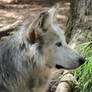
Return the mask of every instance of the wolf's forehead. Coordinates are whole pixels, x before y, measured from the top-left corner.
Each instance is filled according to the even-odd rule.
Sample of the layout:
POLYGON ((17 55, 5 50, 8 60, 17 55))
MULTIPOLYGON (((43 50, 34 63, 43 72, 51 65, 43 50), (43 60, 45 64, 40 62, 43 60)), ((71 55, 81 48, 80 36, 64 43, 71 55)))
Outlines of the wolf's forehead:
POLYGON ((61 38, 65 38, 64 35, 64 31, 56 24, 52 24, 52 28, 54 32, 55 31, 56 34, 61 38))

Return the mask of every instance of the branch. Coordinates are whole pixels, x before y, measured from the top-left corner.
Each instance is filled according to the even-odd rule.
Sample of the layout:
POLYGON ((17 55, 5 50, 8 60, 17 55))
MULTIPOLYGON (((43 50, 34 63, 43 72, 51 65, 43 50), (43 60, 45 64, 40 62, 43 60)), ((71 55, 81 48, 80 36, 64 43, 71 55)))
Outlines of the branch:
POLYGON ((22 21, 23 20, 19 20, 14 23, 10 25, 8 25, 0 29, 0 38, 9 34, 9 32, 12 32, 22 21))
POLYGON ((73 79, 73 75, 71 74, 68 74, 64 75, 65 76, 61 79, 61 83, 57 86, 57 88, 55 92, 71 92, 72 84, 73 79))

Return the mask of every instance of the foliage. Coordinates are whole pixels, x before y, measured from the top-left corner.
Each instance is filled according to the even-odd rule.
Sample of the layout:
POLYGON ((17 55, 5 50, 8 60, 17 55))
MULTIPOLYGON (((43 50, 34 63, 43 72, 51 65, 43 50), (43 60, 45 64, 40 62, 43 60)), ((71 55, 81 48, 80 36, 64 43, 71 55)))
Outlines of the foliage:
POLYGON ((80 54, 86 58, 86 60, 85 64, 80 67, 74 71, 74 84, 78 85, 77 86, 77 87, 74 92, 92 92, 92 37, 90 37, 86 39, 86 42, 80 45, 80 49, 79 53, 82 53, 80 54))

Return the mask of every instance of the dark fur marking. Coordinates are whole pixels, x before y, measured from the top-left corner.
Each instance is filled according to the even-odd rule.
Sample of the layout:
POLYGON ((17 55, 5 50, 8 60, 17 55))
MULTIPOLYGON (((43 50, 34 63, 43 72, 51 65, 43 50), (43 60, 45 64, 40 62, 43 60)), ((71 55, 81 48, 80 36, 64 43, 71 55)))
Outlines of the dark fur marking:
POLYGON ((44 44, 43 39, 39 34, 39 41, 40 47, 44 44))
POLYGON ((44 28, 43 29, 42 28, 43 32, 47 32, 48 29, 44 28))
POLYGON ((43 14, 42 12, 40 16, 43 16, 42 21, 40 27, 43 28, 44 28, 44 23, 47 16, 48 18, 48 13, 47 12, 43 12, 43 14))
POLYGON ((29 79, 29 85, 28 83, 29 87, 29 88, 33 88, 35 85, 35 81, 32 77, 30 81, 29 79))
POLYGON ((10 92, 6 89, 8 88, 3 87, 5 86, 0 85, 0 92, 10 92))
POLYGON ((36 38, 35 40, 36 36, 35 38, 35 30, 33 28, 29 30, 29 35, 28 33, 29 37, 29 38, 32 44, 35 43, 36 38))
POLYGON ((25 45, 24 42, 21 46, 20 44, 20 50, 21 50, 25 49, 25 45))

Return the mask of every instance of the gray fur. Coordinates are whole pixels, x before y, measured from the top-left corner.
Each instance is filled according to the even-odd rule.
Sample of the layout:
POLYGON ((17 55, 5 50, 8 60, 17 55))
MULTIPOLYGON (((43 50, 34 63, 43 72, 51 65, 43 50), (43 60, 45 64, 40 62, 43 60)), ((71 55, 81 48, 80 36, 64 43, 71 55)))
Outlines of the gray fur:
POLYGON ((58 5, 57 3, 57 5, 50 9, 48 12, 42 13, 39 16, 32 20, 30 20, 21 26, 17 32, 13 35, 9 37, 5 40, 0 43, 0 92, 46 92, 48 86, 48 82, 50 78, 50 71, 51 66, 55 67, 58 63, 59 66, 63 66, 63 68, 69 68, 67 69, 74 68, 74 69, 80 66, 79 60, 80 56, 77 54, 71 49, 70 49, 65 41, 64 33, 63 32, 58 26, 56 23, 56 16, 58 5), (57 47, 56 44, 57 42, 61 42, 62 44, 62 46, 61 47, 57 47))
MULTIPOLYGON (((20 27, 22 28, 17 31, 19 32, 17 32, 13 35, 9 37, 5 40, 0 43, 0 92, 30 92, 31 90, 31 86, 34 87, 35 82, 39 80, 42 80, 37 78, 37 79, 36 81, 35 76, 33 76, 34 70, 35 70, 34 68, 36 67, 36 63, 31 60, 30 61, 29 55, 30 53, 34 53, 30 51, 30 49, 32 45, 31 41, 28 38, 28 29, 27 31, 28 25, 30 23, 25 23, 27 24, 22 24, 24 25, 20 27)), ((39 50, 37 45, 36 47, 37 51, 39 50)), ((39 55, 40 57, 40 53, 39 51, 39 55)), ((40 81, 39 82, 40 84, 40 81)))

